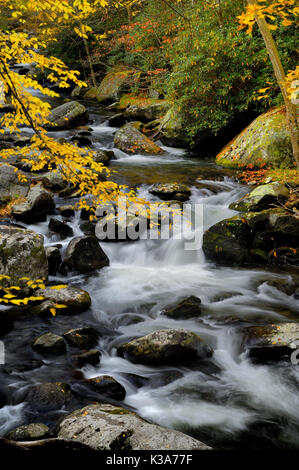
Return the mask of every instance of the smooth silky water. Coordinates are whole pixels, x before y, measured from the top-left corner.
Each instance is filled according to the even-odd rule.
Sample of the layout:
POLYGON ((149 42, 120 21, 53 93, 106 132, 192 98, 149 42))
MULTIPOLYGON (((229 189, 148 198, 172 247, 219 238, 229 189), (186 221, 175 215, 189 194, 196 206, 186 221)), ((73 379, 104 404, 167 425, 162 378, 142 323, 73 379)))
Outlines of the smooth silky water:
MULTIPOLYGON (((45 322, 32 318, 15 322, 15 329, 5 337, 7 363, 13 365, 37 358, 30 345, 34 337, 48 330, 61 334, 68 328, 89 325, 95 326, 103 333, 98 345, 103 355, 99 366, 85 366, 81 372, 75 370, 65 357, 46 358, 43 366, 26 372, 0 373, 0 379, 10 391, 11 403, 0 410, 0 435, 19 424, 41 419, 33 414, 23 401, 29 387, 36 382, 63 381, 75 385, 84 374, 85 379, 100 375, 111 375, 126 387, 127 395, 123 404, 153 422, 183 431, 217 447, 230 448, 258 448, 281 446, 299 447, 299 398, 298 393, 299 369, 290 363, 255 365, 249 361, 244 339, 246 326, 295 320, 298 313, 298 302, 267 283, 274 280, 286 283, 291 280, 291 274, 284 270, 249 269, 221 267, 207 261, 201 249, 184 250, 184 240, 141 240, 133 242, 100 243, 110 260, 110 266, 91 276, 50 277, 50 281, 67 282, 87 290, 92 297, 92 310, 74 317, 58 316, 45 322), (116 347, 134 338, 165 328, 183 328, 198 333, 214 350, 213 359, 175 367, 151 367, 132 363, 116 355, 116 347), (197 295, 202 301, 202 314, 197 318, 186 320, 174 320, 160 314, 163 307, 189 295, 197 295), (135 375, 145 377, 144 386, 138 387, 132 379, 135 375)), ((191 157, 182 150, 164 147, 165 154, 161 156, 128 155, 116 149, 110 168, 117 172, 112 176, 115 181, 134 187, 143 198, 158 201, 147 191, 152 183, 182 182, 192 186, 191 203, 204 205, 203 217, 204 229, 236 213, 228 208, 230 204, 246 193, 247 188, 235 181, 233 172, 217 167, 212 160, 191 157)), ((91 124, 94 148, 112 149, 114 130, 106 121, 109 113, 89 104, 90 117, 95 121, 91 124)), ((64 250, 70 239, 61 241, 48 233, 48 221, 28 227, 45 236, 45 246, 61 243, 64 250)), ((67 411, 63 409, 47 414, 43 419, 52 424, 67 411)), ((74 236, 82 235, 78 214, 68 222, 74 230, 74 236)), ((69 136, 70 132, 56 132, 57 137, 69 136)))

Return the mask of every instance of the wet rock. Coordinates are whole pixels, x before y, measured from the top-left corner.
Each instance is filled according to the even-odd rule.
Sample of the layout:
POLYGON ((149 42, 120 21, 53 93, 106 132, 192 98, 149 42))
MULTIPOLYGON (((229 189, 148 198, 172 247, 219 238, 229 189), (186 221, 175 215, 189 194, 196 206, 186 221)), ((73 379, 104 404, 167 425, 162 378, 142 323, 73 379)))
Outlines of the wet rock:
POLYGON ((133 362, 145 364, 178 364, 199 359, 203 359, 212 356, 213 351, 198 335, 190 331, 183 329, 169 329, 167 330, 160 330, 143 337, 131 341, 117 348, 117 351, 120 356, 133 362))
POLYGON ((183 184, 177 183, 173 183, 171 184, 154 184, 149 191, 152 194, 159 197, 160 199, 168 201, 173 200, 183 201, 187 201, 191 195, 191 191, 189 187, 183 184))
POLYGON ((4 336, 12 330, 14 325, 13 322, 13 321, 9 313, 5 311, 0 311, 0 337, 4 336))
POLYGON ((81 273, 86 273, 95 271, 109 265, 109 259, 102 249, 96 237, 90 236, 84 236, 80 237, 76 237, 68 244, 66 252, 66 257, 63 264, 63 269, 65 269, 81 273))
POLYGON ((185 120, 183 114, 176 106, 172 106, 169 110, 165 115, 161 121, 160 127, 161 129, 162 140, 165 144, 179 147, 186 147, 189 145, 189 141, 188 136, 186 130, 185 120))
POLYGON ((126 118, 123 113, 119 113, 117 114, 116 114, 110 118, 109 117, 108 123, 109 121, 109 126, 114 127, 120 127, 126 124, 127 121, 126 118))
POLYGON ((84 135, 81 135, 77 134, 73 136, 72 136, 70 140, 70 142, 76 142, 79 147, 90 147, 92 146, 92 142, 90 138, 84 135))
POLYGON ((249 356, 254 363, 260 363, 262 364, 274 361, 286 360, 290 361, 292 355, 294 352, 296 362, 299 358, 299 354, 296 355, 296 351, 299 346, 299 323, 279 323, 263 326, 258 326, 248 327, 246 331, 246 342, 249 348, 249 356))
POLYGON ((30 188, 25 202, 18 204, 12 206, 12 214, 14 218, 23 222, 28 223, 33 223, 45 220, 47 215, 53 212, 55 208, 54 200, 52 196, 48 191, 44 190, 40 184, 38 184, 30 188))
POLYGON ((133 215, 126 213, 125 217, 119 216, 118 215, 114 216, 108 215, 100 220, 97 225, 96 230, 97 239, 107 242, 112 242, 135 241, 139 240, 142 235, 148 228, 148 219, 144 216, 140 215, 138 218, 133 215))
POLYGON ((123 408, 110 405, 104 404, 102 405, 91 405, 76 411, 65 417, 58 426, 57 434, 60 438, 79 441, 97 450, 107 450, 111 451, 126 450, 197 450, 211 449, 199 441, 188 436, 180 432, 168 429, 149 423, 134 413, 123 408))
POLYGON ((89 294, 85 291, 81 289, 69 286, 61 288, 54 288, 57 286, 52 286, 37 290, 35 295, 39 296, 43 296, 45 300, 51 301, 66 306, 66 308, 57 309, 57 314, 68 315, 80 313, 85 311, 89 308, 91 304, 91 300, 89 294))
POLYGON ((253 211, 251 212, 256 212, 268 209, 276 205, 284 203, 289 197, 289 192, 287 188, 283 185, 279 183, 275 182, 269 184, 261 185, 256 188, 240 200, 230 205, 230 208, 236 210, 246 212, 253 211))
POLYGON ((75 210, 74 206, 70 205, 63 205, 59 207, 58 206, 58 211, 59 211, 61 215, 68 218, 74 216, 75 214, 75 210))
POLYGON ((264 166, 278 168, 280 167, 285 168, 292 167, 293 163, 293 155, 290 135, 287 126, 285 113, 285 109, 283 108, 274 108, 258 117, 240 134, 227 145, 216 158, 218 163, 224 166, 231 167, 237 167, 251 165, 258 167, 264 166))
POLYGON ((30 313, 34 316, 38 316, 42 318, 52 317, 53 315, 53 309, 55 309, 55 302, 46 300, 39 304, 32 307, 31 306, 30 313))
POLYGON ((20 281, 20 278, 27 277, 32 280, 42 279, 46 280, 48 276, 48 265, 43 243, 43 237, 32 231, 11 225, 0 225, 0 274, 10 276, 10 279, 1 281, 3 285, 15 285, 22 286, 26 285, 26 281, 20 281))
POLYGON ((51 355, 60 355, 66 353, 66 348, 65 343, 62 337, 49 332, 42 335, 35 339, 32 346, 34 350, 42 354, 46 355, 50 354, 51 355))
POLYGON ((88 115, 85 106, 76 101, 70 101, 59 106, 53 109, 48 117, 49 124, 46 124, 44 127, 48 130, 57 131, 74 128, 75 127, 86 124, 88 120, 88 115))
POLYGON ((107 398, 110 398, 116 400, 122 400, 126 397, 126 392, 124 387, 112 377, 105 375, 86 380, 86 383, 92 387, 96 391, 107 398))
POLYGON ((9 432, 9 433, 6 437, 11 440, 16 441, 33 441, 47 438, 49 434, 49 427, 42 423, 32 423, 32 424, 20 426, 9 432))
POLYGON ((162 314, 174 319, 186 319, 196 317, 201 315, 201 300, 197 297, 191 296, 173 304, 166 307, 162 310, 162 314))
POLYGON ((57 219, 51 218, 48 225, 49 230, 56 233, 60 235, 62 239, 64 239, 73 236, 73 229, 65 222, 61 222, 61 221, 57 219))
POLYGON ((72 345, 80 348, 81 349, 88 349, 96 345, 101 334, 95 328, 89 327, 83 327, 79 328, 71 329, 64 333, 64 338, 72 345))
POLYGON ((18 197, 22 198, 27 196, 30 186, 30 182, 23 172, 19 171, 16 172, 16 168, 14 166, 6 164, 0 164, 0 203, 7 203, 14 199, 18 197), (22 181, 18 178, 21 175, 28 180, 26 181, 22 181))
POLYGON ((49 273, 50 275, 54 275, 58 272, 62 261, 61 254, 59 248, 52 246, 50 247, 46 247, 45 250, 48 263, 49 273))
POLYGON ((138 128, 140 128, 140 123, 136 122, 131 122, 123 126, 117 131, 115 135, 114 142, 115 146, 124 152, 131 154, 161 154, 165 152, 156 144, 142 133, 138 128))
POLYGON ((35 385, 32 387, 28 394, 27 399, 33 408, 42 411, 50 410, 59 409, 63 406, 67 405, 70 401, 72 397, 71 389, 69 385, 65 383, 58 382, 54 383, 48 382, 50 383, 46 383, 35 385))
POLYGON ((96 163, 103 163, 101 164, 106 165, 108 164, 110 160, 114 158, 114 153, 113 151, 101 150, 97 150, 93 159, 96 163))
POLYGON ((81 368, 88 364, 93 365, 97 365, 100 361, 101 355, 100 351, 96 350, 97 349, 93 349, 80 354, 76 355, 73 357, 76 365, 81 368))
POLYGON ((4 372, 8 374, 17 374, 27 372, 42 367, 45 363, 41 360, 32 360, 28 360, 23 362, 18 362, 17 364, 11 363, 13 364, 6 364, 4 368, 4 372))
POLYGON ((44 187, 52 191, 60 191, 64 189, 68 186, 68 184, 66 180, 59 171, 53 171, 45 173, 41 176, 41 180, 43 184, 44 187))
POLYGON ((95 236, 96 222, 94 221, 82 221, 80 224, 80 230, 87 236, 95 236))

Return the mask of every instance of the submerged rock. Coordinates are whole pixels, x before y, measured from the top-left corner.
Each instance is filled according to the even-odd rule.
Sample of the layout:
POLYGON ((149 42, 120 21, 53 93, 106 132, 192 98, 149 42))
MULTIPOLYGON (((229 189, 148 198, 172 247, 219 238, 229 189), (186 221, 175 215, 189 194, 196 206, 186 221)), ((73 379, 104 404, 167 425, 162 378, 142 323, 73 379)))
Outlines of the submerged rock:
POLYGON ((95 377, 87 380, 86 383, 92 387, 96 391, 100 394, 107 398, 110 398, 116 400, 123 400, 126 395, 126 391, 124 387, 117 381, 113 377, 104 375, 104 376, 95 377))
POLYGON ((131 341, 117 348, 117 351, 120 356, 133 362, 147 364, 179 364, 198 359, 204 359, 212 356, 213 352, 211 348, 196 334, 190 331, 183 329, 171 329, 167 330, 160 330, 143 337, 131 341))
POLYGON ((12 225, 0 225, 0 275, 10 276, 10 279, 2 280, 2 284, 9 285, 25 286, 27 281, 19 279, 26 277, 31 280, 35 280, 39 279, 46 280, 48 276, 48 264, 43 243, 43 236, 27 229, 12 225))
POLYGON ((201 315, 201 301, 198 297, 194 296, 190 296, 174 304, 167 306, 162 310, 162 314, 174 319, 186 319, 196 317, 201 315))
POLYGON ((48 333, 43 334, 35 339, 32 346, 34 350, 42 354, 60 355, 66 353, 66 348, 65 343, 62 337, 52 333, 48 331, 48 333))
POLYGON ((64 439, 75 440, 85 444, 97 450, 107 450, 111 451, 130 450, 204 450, 211 449, 207 445, 180 432, 168 429, 149 423, 134 413, 123 408, 112 405, 104 404, 100 405, 91 405, 76 411, 65 417, 58 426, 57 436, 64 439))
POLYGON ((238 136, 227 145, 216 158, 217 162, 223 166, 236 167, 251 165, 258 167, 265 166, 287 168, 293 166, 293 155, 290 135, 287 126, 284 108, 275 108, 258 117, 238 136))
POLYGON ((53 109, 48 117, 49 123, 44 126, 47 130, 58 131, 66 129, 70 129, 81 125, 85 125, 88 120, 88 115, 85 106, 76 101, 70 101, 59 106, 53 109))
POLYGON ((49 427, 42 423, 31 423, 31 424, 20 426, 9 432, 9 433, 6 437, 11 440, 16 441, 33 441, 47 438, 50 432, 49 427))
POLYGON ((191 189, 187 185, 179 183, 172 183, 168 184, 154 184, 149 191, 152 194, 159 197, 160 199, 168 201, 174 200, 177 201, 187 201, 191 194, 191 189))
POLYGON ((66 257, 63 263, 63 269, 74 271, 81 273, 86 273, 91 272, 109 265, 109 259, 102 249, 96 237, 92 236, 84 236, 80 237, 76 237, 68 244, 66 252, 66 257))
POLYGON ((55 287, 57 286, 53 286, 40 289, 34 293, 38 296, 42 296, 45 300, 50 301, 66 306, 66 308, 57 309, 57 314, 68 314, 68 315, 80 313, 86 311, 90 307, 91 303, 91 299, 88 293, 81 289, 69 286, 61 288, 61 286, 55 287))
POLYGON ((164 153, 163 149, 162 149, 150 139, 141 132, 138 128, 141 124, 137 122, 131 122, 123 126, 117 131, 115 135, 114 142, 115 146, 124 152, 131 154, 160 154, 164 153))
POLYGON ((248 211, 256 212, 268 209, 280 203, 284 203, 289 197, 289 192, 287 188, 283 185, 277 182, 261 185, 256 188, 237 202, 231 204, 229 208, 239 211, 249 212, 248 211))
POLYGON ((28 223, 33 223, 45 220, 47 215, 53 212, 55 208, 55 205, 53 197, 48 191, 44 190, 40 183, 30 188, 25 202, 18 204, 12 206, 12 214, 14 218, 23 222, 28 223))
POLYGON ((101 334, 95 328, 89 327, 83 327, 79 328, 71 329, 64 333, 64 338, 72 345, 78 347, 82 349, 88 349, 96 345, 101 334))

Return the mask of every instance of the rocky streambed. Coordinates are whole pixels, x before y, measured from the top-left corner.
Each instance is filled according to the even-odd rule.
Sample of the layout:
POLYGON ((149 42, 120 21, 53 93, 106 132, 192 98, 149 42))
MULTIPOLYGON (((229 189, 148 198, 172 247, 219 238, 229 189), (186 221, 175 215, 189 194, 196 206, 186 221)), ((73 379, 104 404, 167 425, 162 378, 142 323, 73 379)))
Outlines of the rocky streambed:
MULTIPOLYGON (((8 288, 22 276, 39 281, 33 286, 23 281, 28 296, 41 297, 25 306, 0 306, 0 333, 5 349, 5 363, 0 366, 0 435, 15 441, 29 441, 53 438, 70 440, 99 449, 146 449, 263 448, 299 448, 298 367, 293 359, 299 338, 298 315, 298 218, 283 208, 289 189, 275 183, 254 190, 238 183, 232 170, 224 170, 208 158, 197 159, 180 149, 165 147, 161 142, 149 143, 140 125, 130 123, 119 129, 108 124, 121 125, 105 108, 87 101, 77 105, 65 103, 63 111, 74 122, 70 129, 52 131, 56 138, 74 140, 97 150, 97 158, 118 172, 112 178, 137 189, 146 200, 188 202, 203 206, 203 249, 186 250, 182 239, 99 242, 95 237, 95 224, 90 222, 85 210, 76 211, 77 194, 55 173, 44 172, 34 175, 15 157, 0 167, 1 197, 2 204, 12 200, 11 217, 3 216, 0 226, 1 272, 8 288), (34 184, 22 183, 16 178, 15 167, 27 174, 34 184)), ((61 119, 61 109, 53 113, 53 121, 61 119)), ((6 135, 6 146, 16 144, 6 135)), ((30 131, 24 128, 24 139, 30 137, 30 131)))

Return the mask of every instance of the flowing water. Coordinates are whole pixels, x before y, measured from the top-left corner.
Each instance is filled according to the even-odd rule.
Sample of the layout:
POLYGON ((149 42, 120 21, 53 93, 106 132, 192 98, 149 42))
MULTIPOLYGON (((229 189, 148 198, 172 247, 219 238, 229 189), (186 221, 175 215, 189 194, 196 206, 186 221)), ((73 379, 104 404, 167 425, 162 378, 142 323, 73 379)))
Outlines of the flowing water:
MULTIPOLYGON (((110 266, 90 276, 51 277, 51 281, 67 282, 87 290, 92 298, 92 308, 86 313, 73 317, 58 316, 43 322, 35 318, 25 319, 15 323, 15 329, 4 338, 6 349, 6 361, 12 370, 0 370, 0 379, 10 394, 10 404, 0 410, 0 435, 19 424, 42 420, 24 401, 28 388, 36 382, 61 381, 70 383, 79 393, 82 374, 86 378, 102 375, 111 375, 124 385, 127 395, 123 404, 156 423, 184 431, 217 447, 230 447, 263 448, 267 446, 299 446, 299 369, 290 363, 255 365, 250 362, 244 339, 246 326, 295 320, 298 313, 298 301, 270 285, 269 281, 289 282, 292 276, 287 271, 220 267, 207 261, 201 250, 185 250, 183 240, 141 240, 134 242, 100 243, 110 259, 110 266), (213 359, 175 367, 151 367, 132 363, 116 355, 116 347, 130 340, 160 329, 181 327, 197 333, 214 349, 213 359), (38 335, 49 330, 61 335, 67 328, 94 325, 102 334, 98 345, 103 355, 99 366, 86 366, 80 371, 76 371, 70 361, 64 357, 47 358, 42 366, 25 371, 17 367, 22 363, 35 361, 39 356, 31 350, 31 341, 38 335), (202 315, 190 320, 173 320, 161 314, 163 307, 189 295, 197 295, 202 300, 202 315), (140 384, 135 376, 143 377, 140 384)), ((179 149, 164 147, 165 154, 161 156, 130 156, 115 149, 116 160, 111 163, 115 180, 138 188, 139 194, 151 200, 158 200, 147 192, 150 185, 157 182, 184 182, 192 188, 191 202, 204 205, 204 229, 236 213, 228 207, 248 190, 236 181, 233 174, 218 167, 212 160, 194 158, 179 149)), ((107 125, 107 113, 89 105, 94 148, 112 149, 115 130, 107 125)), ((61 243, 65 248, 70 239, 61 241, 48 233, 48 221, 28 227, 45 236, 45 246, 61 243)), ((45 414, 42 421, 52 424, 68 410, 64 409, 45 414)), ((81 235, 79 215, 69 221, 76 236, 81 235)), ((69 135, 69 132, 57 132, 56 137, 69 135)), ((57 205, 67 202, 57 199, 57 205)))

